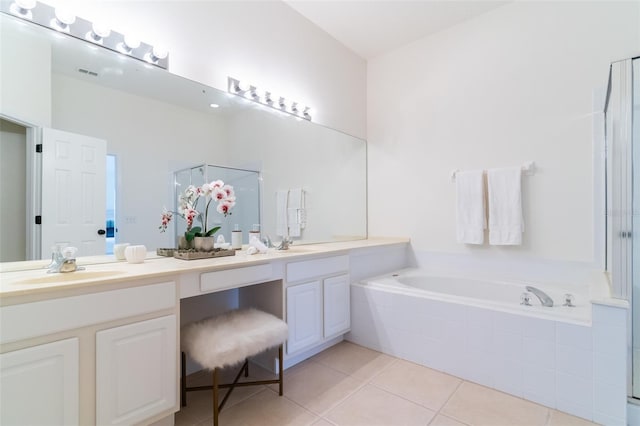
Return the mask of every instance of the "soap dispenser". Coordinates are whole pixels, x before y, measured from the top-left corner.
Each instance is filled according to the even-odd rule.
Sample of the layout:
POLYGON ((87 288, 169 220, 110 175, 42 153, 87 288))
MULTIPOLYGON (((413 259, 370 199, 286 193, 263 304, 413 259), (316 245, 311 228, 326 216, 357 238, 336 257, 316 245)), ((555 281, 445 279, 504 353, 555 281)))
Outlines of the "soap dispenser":
POLYGON ((261 240, 260 227, 260 225, 258 224, 253 224, 251 231, 249 231, 249 240, 250 242, 252 237, 256 237, 259 241, 261 240))
POLYGON ((231 244, 231 248, 235 250, 241 250, 242 248, 242 232, 239 227, 239 224, 235 224, 232 233, 231 244))

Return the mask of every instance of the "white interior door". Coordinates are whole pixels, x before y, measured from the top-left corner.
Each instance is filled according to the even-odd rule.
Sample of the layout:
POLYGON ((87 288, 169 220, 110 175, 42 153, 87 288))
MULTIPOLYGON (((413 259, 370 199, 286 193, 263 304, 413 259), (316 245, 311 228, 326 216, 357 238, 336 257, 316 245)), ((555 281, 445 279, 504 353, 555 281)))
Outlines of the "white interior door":
POLYGON ((42 258, 49 258, 53 244, 62 243, 76 247, 80 256, 106 254, 106 236, 104 232, 106 222, 106 140, 71 133, 44 127, 42 137, 42 258))

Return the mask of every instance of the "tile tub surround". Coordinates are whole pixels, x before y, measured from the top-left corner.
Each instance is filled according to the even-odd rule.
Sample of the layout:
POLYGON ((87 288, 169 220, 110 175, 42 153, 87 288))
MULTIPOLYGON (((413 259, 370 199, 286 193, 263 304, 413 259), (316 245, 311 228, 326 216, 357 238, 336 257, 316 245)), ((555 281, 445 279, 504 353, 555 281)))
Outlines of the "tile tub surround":
POLYGON ((577 416, 607 425, 626 425, 626 307, 593 304, 592 322, 583 324, 529 317, 456 303, 447 302, 364 286, 360 284, 351 284, 352 324, 347 340, 372 349, 407 360, 577 416))
MULTIPOLYGON (((232 395, 227 406, 221 413, 221 423, 227 425, 312 425, 316 426, 397 425, 463 426, 468 425, 589 426, 593 423, 547 407, 463 380, 453 376, 347 342, 342 342, 285 372, 285 395, 280 399, 274 387, 238 388, 232 395)), ((188 395, 188 405, 175 415, 175 426, 198 425, 211 425, 210 392, 193 392, 188 395)), ((249 372, 257 378, 263 378, 263 372, 253 365, 249 372)), ((207 385, 209 376, 197 372, 195 378, 207 385)))

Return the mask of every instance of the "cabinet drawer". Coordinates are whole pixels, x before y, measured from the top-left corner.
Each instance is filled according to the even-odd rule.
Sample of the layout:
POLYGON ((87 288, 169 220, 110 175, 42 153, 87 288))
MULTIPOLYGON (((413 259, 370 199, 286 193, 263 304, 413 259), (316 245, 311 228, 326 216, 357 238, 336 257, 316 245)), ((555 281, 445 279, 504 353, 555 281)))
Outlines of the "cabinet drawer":
POLYGON ((288 282, 294 282, 342 272, 347 272, 349 268, 349 256, 343 255, 311 260, 288 263, 286 267, 286 277, 288 282))
POLYGON ((175 283, 170 282, 127 288, 123 289, 23 304, 0 307, 0 343, 10 342, 83 327, 89 325, 152 312, 174 307, 177 302, 175 283))
POLYGON ((273 276, 271 264, 264 264, 255 266, 204 273, 200 277, 200 290, 203 292, 209 292, 225 290, 231 288, 235 288, 262 282, 270 281, 273 276))

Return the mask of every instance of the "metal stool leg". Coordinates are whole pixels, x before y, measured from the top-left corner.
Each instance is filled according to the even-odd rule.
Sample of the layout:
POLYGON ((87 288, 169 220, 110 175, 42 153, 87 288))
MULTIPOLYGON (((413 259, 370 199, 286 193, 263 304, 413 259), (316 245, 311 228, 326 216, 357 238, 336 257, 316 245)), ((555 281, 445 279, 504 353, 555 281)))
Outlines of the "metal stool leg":
POLYGON ((282 396, 283 394, 283 347, 282 343, 279 347, 279 395, 282 396))
POLYGON ((184 407, 186 406, 186 357, 184 352, 181 352, 181 406, 184 407))
POLYGON ((218 426, 219 405, 218 386, 219 385, 218 378, 218 368, 215 368, 213 372, 213 422, 214 426, 218 426))

